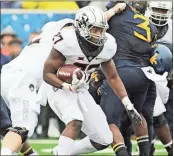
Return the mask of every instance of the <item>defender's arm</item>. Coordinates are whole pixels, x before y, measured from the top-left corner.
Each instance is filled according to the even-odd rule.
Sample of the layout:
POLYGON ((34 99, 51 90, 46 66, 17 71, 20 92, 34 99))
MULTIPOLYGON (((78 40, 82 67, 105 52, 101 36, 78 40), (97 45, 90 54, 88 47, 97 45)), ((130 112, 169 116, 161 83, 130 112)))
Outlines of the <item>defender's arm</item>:
POLYGON ((139 113, 138 113, 129 99, 125 88, 119 76, 115 67, 114 61, 110 60, 101 64, 102 68, 102 69, 108 81, 108 82, 114 91, 120 98, 124 106, 125 107, 128 114, 132 121, 136 123, 134 124, 141 125, 142 123, 142 119, 139 113))
POLYGON ((109 10, 105 12, 106 19, 108 20, 117 13, 119 13, 124 10, 125 10, 126 6, 126 3, 118 3, 113 7, 109 9, 109 10))
POLYGON ((113 89, 115 93, 119 96, 121 100, 126 97, 128 96, 125 88, 119 76, 115 67, 115 65, 113 61, 111 60, 108 61, 101 64, 102 70, 106 77, 108 82, 113 89))

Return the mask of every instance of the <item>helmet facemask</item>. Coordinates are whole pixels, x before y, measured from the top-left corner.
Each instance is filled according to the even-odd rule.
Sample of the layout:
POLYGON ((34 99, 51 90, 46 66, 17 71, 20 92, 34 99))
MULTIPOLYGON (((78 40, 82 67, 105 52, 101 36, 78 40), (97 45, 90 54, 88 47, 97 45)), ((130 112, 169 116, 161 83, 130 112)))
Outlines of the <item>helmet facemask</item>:
POLYGON ((151 16, 149 18, 155 25, 159 26, 163 26, 167 24, 168 23, 168 19, 171 18, 171 12, 172 14, 171 10, 165 9, 155 8, 151 8, 151 16))
POLYGON ((154 25, 159 27, 161 26, 165 26, 168 22, 169 18, 170 19, 172 15, 172 2, 170 1, 150 1, 148 4, 147 13, 148 14, 146 14, 151 21, 154 25))
POLYGON ((100 46, 101 46, 106 42, 107 38, 105 34, 106 32, 106 28, 102 27, 94 26, 89 26, 89 28, 87 30, 87 36, 84 37, 87 41, 95 45, 100 46))

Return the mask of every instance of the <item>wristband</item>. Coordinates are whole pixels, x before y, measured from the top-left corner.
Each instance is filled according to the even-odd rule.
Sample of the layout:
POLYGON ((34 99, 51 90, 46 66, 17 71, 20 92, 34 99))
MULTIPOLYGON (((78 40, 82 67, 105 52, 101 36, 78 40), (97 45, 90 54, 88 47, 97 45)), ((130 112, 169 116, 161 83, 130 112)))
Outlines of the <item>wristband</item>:
POLYGON ((132 106, 132 104, 129 98, 128 97, 127 95, 126 97, 125 97, 121 100, 124 106, 127 107, 130 103, 132 106))

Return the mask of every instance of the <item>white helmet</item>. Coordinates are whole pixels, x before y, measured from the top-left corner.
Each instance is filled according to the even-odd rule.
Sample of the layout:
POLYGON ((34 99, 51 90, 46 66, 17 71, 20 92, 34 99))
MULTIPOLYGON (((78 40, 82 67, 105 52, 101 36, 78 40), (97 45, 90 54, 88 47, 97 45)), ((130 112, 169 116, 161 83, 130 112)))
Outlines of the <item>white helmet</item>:
POLYGON ((147 15, 148 17, 154 25, 159 26, 163 26, 167 24, 169 19, 171 18, 172 14, 172 1, 167 1, 161 0, 163 1, 150 1, 148 4, 147 11, 147 15))
POLYGON ((75 26, 77 29, 80 35, 81 36, 86 40, 91 43, 98 46, 102 46, 105 42, 107 39, 106 35, 105 35, 107 28, 108 30, 108 25, 107 20, 105 16, 103 11, 99 8, 94 6, 88 6, 81 9, 76 13, 75 22, 75 26), (102 31, 100 35, 96 35, 95 33, 91 33, 91 30, 93 27, 100 28, 102 31), (97 41, 92 40, 92 38, 97 38, 97 41))

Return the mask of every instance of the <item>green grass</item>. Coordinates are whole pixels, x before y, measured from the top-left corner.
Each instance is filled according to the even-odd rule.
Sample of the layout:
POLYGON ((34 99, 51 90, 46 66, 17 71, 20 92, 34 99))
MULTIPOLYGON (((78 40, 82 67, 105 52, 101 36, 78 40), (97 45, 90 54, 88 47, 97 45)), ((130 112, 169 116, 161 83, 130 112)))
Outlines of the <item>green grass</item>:
MULTIPOLYGON (((39 154, 40 155, 53 155, 49 152, 53 149, 52 148, 56 146, 58 142, 57 140, 30 140, 30 142, 32 146, 39 154)), ((155 155, 163 156, 167 156, 166 150, 164 148, 162 144, 158 141, 157 140, 155 147, 156 145, 156 150, 155 155)), ((90 154, 87 155, 106 155, 104 156, 114 155, 114 154, 111 148, 110 147, 105 150, 98 152, 90 154)), ((138 155, 138 154, 136 150, 136 143, 137 142, 133 141, 133 151, 134 155, 138 155)))

